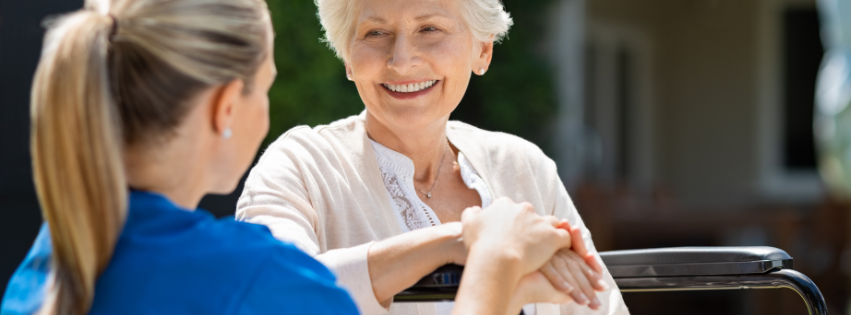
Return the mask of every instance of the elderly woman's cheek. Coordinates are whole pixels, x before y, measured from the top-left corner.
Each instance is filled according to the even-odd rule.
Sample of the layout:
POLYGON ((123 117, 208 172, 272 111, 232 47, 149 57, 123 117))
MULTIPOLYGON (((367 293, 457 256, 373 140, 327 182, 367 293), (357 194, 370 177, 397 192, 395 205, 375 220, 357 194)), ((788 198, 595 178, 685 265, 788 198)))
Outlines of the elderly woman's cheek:
POLYGON ((386 53, 379 47, 363 44, 357 44, 352 48, 347 61, 347 65, 350 69, 353 81, 357 84, 359 90, 363 88, 362 84, 371 84, 375 82, 384 82, 381 77, 386 68, 388 58, 386 53))

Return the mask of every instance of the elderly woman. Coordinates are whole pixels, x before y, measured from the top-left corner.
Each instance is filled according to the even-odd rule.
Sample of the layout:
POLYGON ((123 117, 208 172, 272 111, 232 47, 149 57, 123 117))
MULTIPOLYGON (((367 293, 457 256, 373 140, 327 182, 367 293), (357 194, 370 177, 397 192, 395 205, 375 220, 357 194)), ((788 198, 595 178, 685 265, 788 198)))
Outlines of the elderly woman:
POLYGON ((463 123, 447 120, 462 99, 472 74, 486 75, 496 43, 505 35, 512 22, 498 0, 317 0, 319 15, 329 43, 344 62, 348 79, 354 82, 367 109, 361 114, 315 128, 295 127, 270 146, 250 174, 238 204, 237 219, 268 226, 276 237, 293 243, 334 270, 363 314, 449 314, 453 303, 392 303, 392 297, 444 263, 464 263, 467 255, 461 240, 460 214, 468 207, 487 207, 497 196, 530 203, 539 214, 560 217, 579 230, 590 255, 582 256, 571 250, 562 250, 539 271, 557 288, 570 295, 575 303, 564 305, 537 304, 524 307, 526 314, 628 314, 615 283, 597 257, 590 236, 557 174, 556 166, 537 146, 512 135, 481 130, 463 123))

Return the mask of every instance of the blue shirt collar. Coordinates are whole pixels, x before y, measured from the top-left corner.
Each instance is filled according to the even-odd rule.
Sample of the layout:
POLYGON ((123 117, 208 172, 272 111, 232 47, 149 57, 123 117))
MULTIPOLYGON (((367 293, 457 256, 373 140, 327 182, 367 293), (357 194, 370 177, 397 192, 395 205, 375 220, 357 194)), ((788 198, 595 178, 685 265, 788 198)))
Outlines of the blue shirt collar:
POLYGON ((128 216, 122 235, 157 234, 185 231, 195 225, 213 222, 215 218, 212 214, 202 209, 191 210, 178 206, 166 197, 158 193, 134 190, 130 190, 128 216), (164 216, 168 216, 168 220, 161 220, 164 216))

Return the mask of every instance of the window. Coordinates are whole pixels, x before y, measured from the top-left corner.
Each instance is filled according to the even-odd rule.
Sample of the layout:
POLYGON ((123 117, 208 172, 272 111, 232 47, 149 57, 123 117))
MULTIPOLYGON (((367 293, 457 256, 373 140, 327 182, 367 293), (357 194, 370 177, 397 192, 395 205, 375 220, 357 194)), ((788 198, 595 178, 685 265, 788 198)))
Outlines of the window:
POLYGON ((585 98, 583 111, 585 124, 587 159, 586 178, 599 183, 624 184, 635 187, 649 187, 653 177, 653 139, 652 104, 651 43, 646 34, 638 28, 600 23, 591 23, 585 48, 584 77, 585 98))
POLYGON ((824 193, 823 185, 817 171, 812 126, 816 77, 823 53, 820 41, 818 14, 813 0, 760 0, 758 43, 758 86, 757 139, 759 162, 759 189, 767 200, 791 202, 812 202, 822 197, 824 193))
POLYGON ((783 92, 784 96, 783 105, 783 167, 789 170, 815 171, 816 167, 815 143, 813 136, 813 123, 815 84, 821 62, 824 52, 820 37, 818 13, 815 8, 787 8, 784 13, 783 20, 783 61, 784 75, 783 92))

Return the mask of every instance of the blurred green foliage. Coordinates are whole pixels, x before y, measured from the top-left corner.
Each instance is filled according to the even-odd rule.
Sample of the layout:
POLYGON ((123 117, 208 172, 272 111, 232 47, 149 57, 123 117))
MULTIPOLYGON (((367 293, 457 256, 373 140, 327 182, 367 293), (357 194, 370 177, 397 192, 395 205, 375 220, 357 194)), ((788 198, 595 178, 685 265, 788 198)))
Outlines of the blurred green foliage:
POLYGON ((325 44, 321 42, 322 32, 316 13, 316 7, 313 1, 305 0, 269 0, 268 4, 271 14, 276 35, 274 56, 279 75, 269 92, 270 104, 270 130, 266 140, 267 144, 292 127, 299 125, 311 125, 326 124, 335 120, 359 113, 364 107, 353 84, 346 79, 343 64, 325 44))
MULTIPOLYGON (((485 77, 473 76, 467 94, 451 117, 484 129, 511 133, 528 139, 545 148, 548 140, 546 131, 555 117, 556 103, 551 71, 544 58, 539 52, 546 24, 546 11, 552 0, 503 0, 515 23, 506 39, 496 47, 491 67, 485 77)), ((344 65, 321 40, 322 33, 313 1, 303 0, 271 0, 268 4, 271 11, 275 32, 275 59, 279 74, 270 92, 270 111, 271 125, 267 144, 295 125, 309 125, 326 124, 338 119, 359 113, 364 107, 353 84, 345 79, 344 65)))

